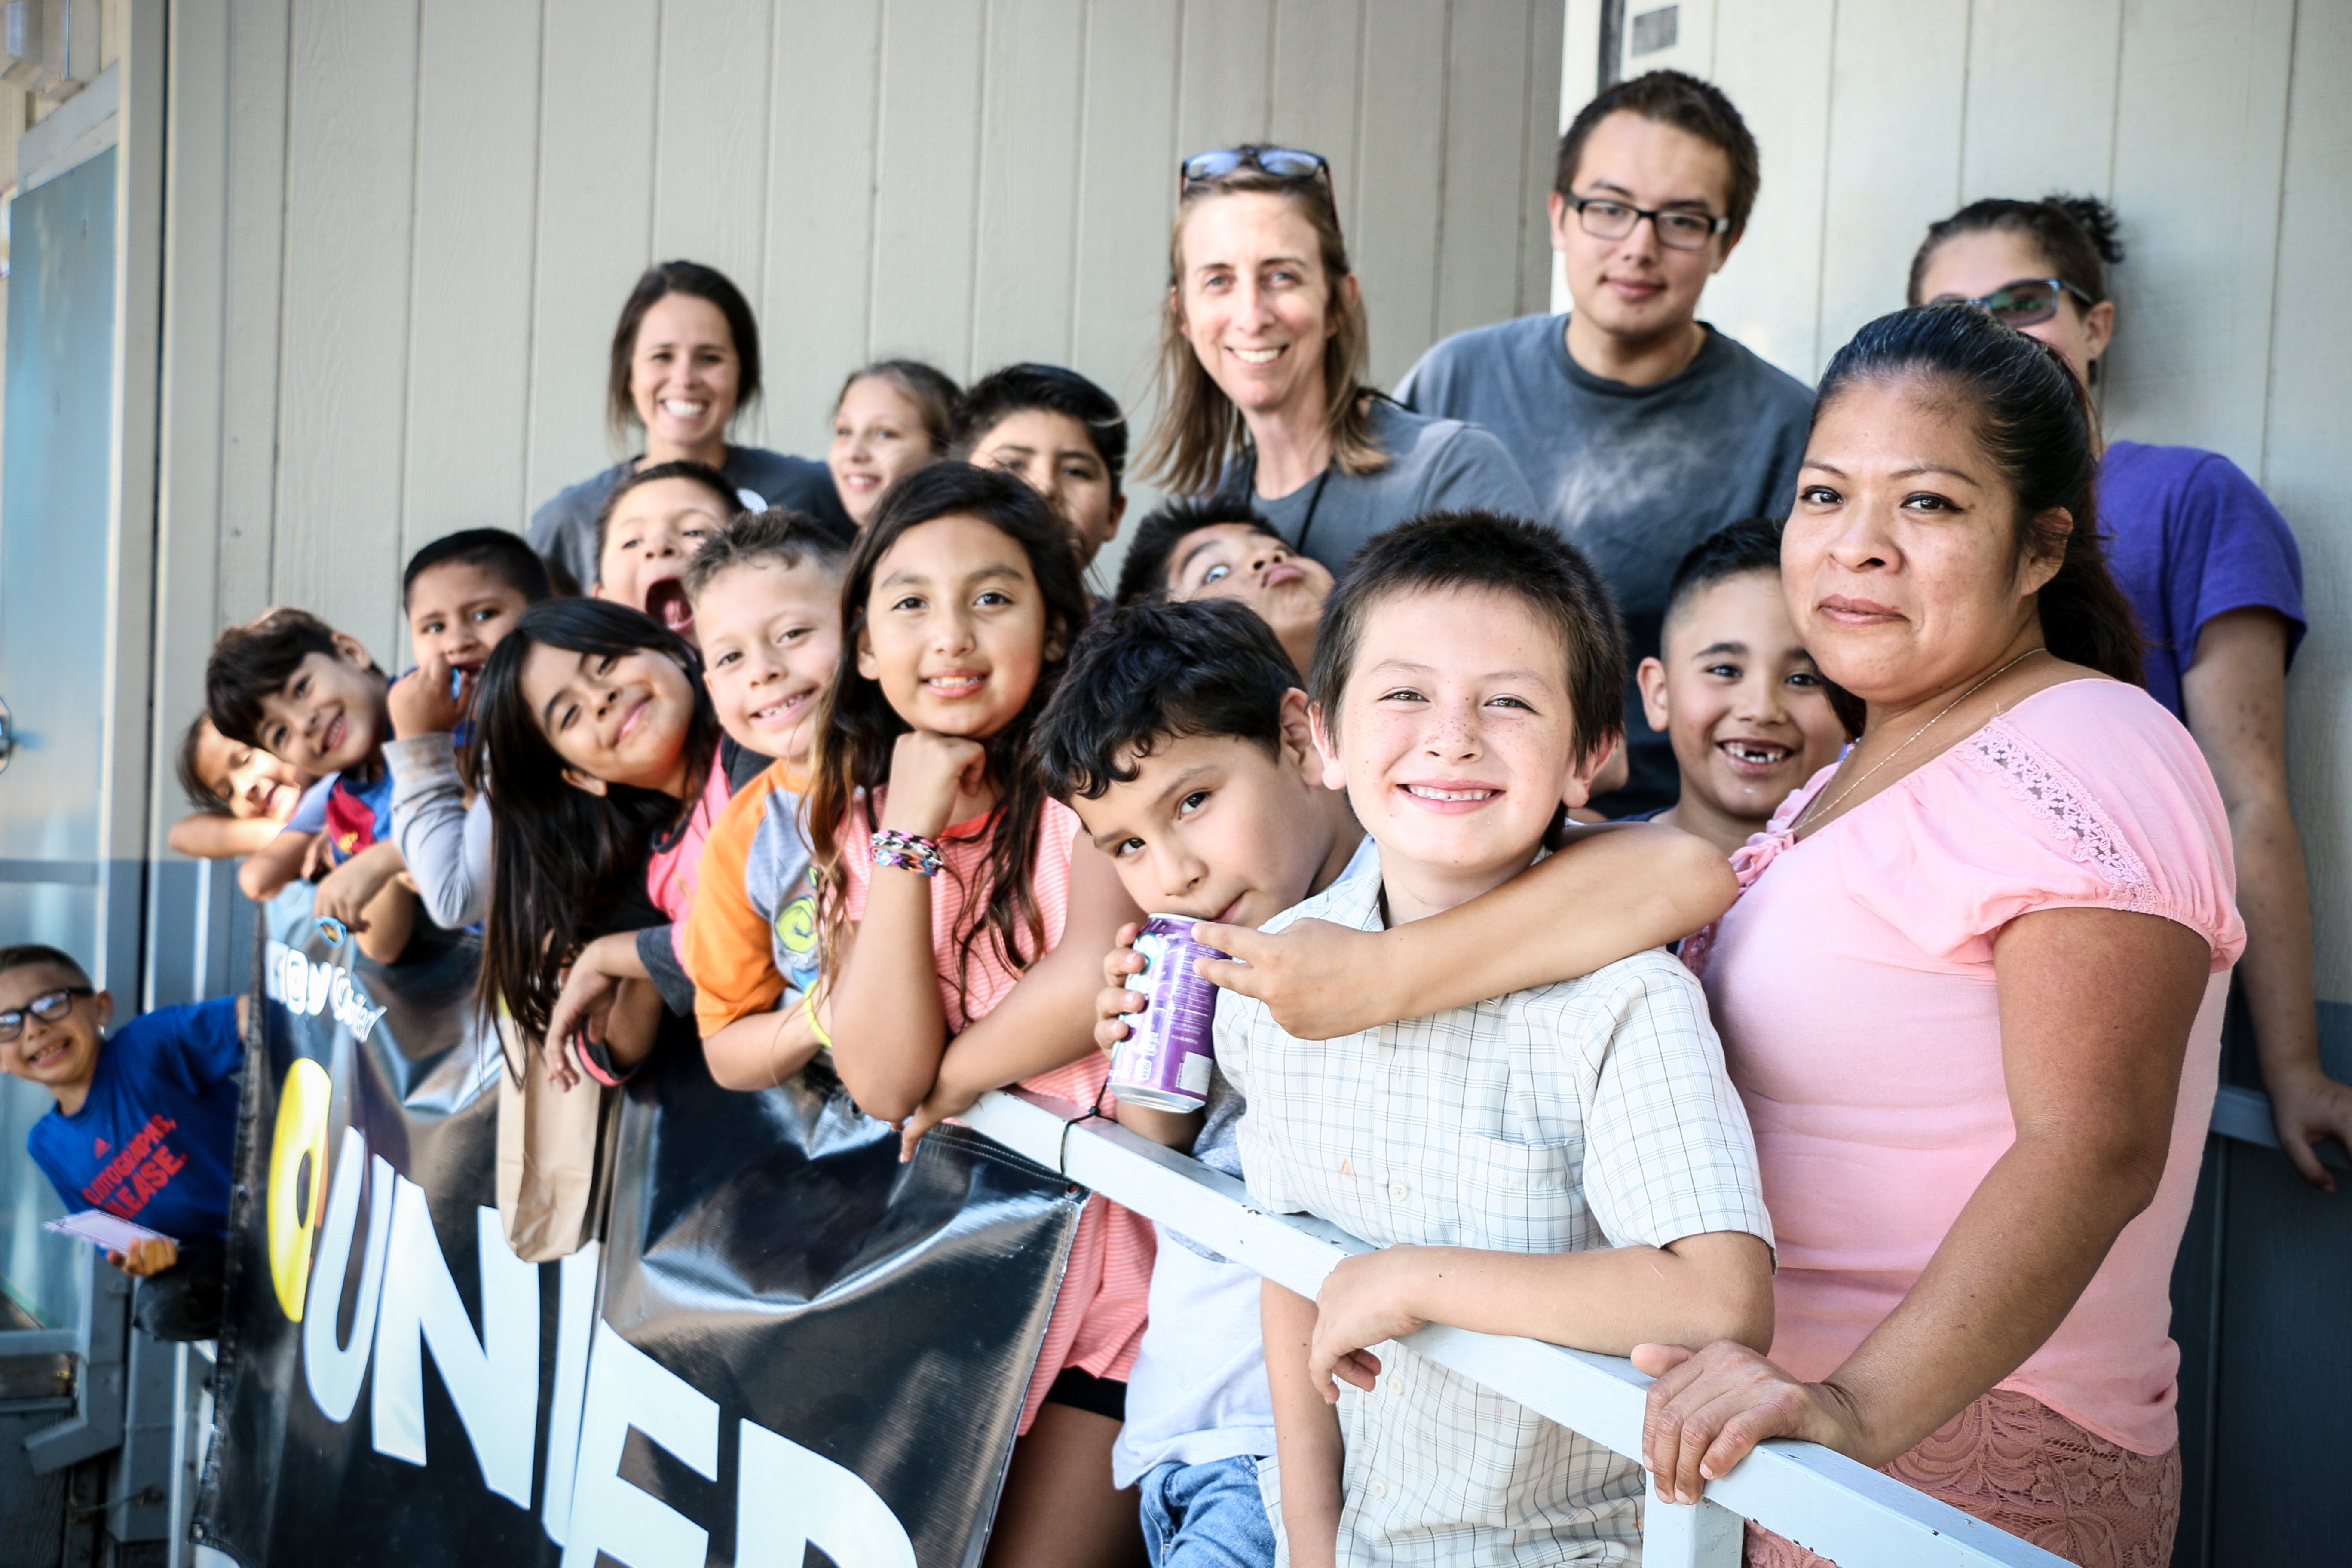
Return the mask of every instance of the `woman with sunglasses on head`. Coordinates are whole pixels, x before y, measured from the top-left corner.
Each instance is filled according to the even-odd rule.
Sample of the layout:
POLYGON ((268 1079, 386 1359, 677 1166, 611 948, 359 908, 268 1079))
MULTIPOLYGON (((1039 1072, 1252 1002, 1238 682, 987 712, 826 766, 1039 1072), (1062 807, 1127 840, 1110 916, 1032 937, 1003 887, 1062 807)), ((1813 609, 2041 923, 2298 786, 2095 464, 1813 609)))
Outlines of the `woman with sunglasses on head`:
POLYGON ((1159 416, 1139 466, 1171 491, 1193 496, 1221 489, 1247 497, 1294 548, 1337 570, 1372 535, 1423 511, 1477 508, 1526 518, 1537 515, 1530 490, 1499 442, 1478 426, 1414 414, 1365 385, 1369 337, 1359 283, 1347 260, 1328 162, 1313 153, 1247 145, 1195 155, 1181 165, 1158 369, 1159 416))
MULTIPOLYGON (((2335 1190, 2312 1146, 2331 1136, 2352 1147, 2352 1089, 2329 1079, 2319 1062, 2308 893, 2300 839, 2289 808, 2284 747, 2286 669, 2305 629, 2298 549, 2284 518, 2252 480, 2223 455, 2196 448, 2114 441, 2103 452, 2098 501, 2114 573, 2147 637, 2147 688, 2189 728, 2218 783, 2230 816, 2246 946, 2239 972, 2281 1144, 2307 1183, 2335 1190)), ((2096 395, 2099 361, 2114 341, 2117 310, 2106 289, 2105 266, 2123 260, 2113 214, 2095 198, 2055 196, 2040 201, 1980 200, 1931 226, 1911 266, 1908 303, 1962 300, 2056 349, 2096 395)))

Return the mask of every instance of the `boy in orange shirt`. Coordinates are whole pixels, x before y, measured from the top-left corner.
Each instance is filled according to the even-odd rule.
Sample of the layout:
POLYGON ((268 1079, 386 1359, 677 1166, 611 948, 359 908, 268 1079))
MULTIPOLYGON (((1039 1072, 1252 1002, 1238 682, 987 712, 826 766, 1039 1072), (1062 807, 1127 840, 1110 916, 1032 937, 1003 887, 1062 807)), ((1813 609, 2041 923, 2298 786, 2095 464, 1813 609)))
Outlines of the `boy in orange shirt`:
POLYGON ((802 1069, 823 1043, 806 1002, 819 968, 808 837, 800 818, 815 721, 842 647, 838 597, 850 542, 811 519, 779 509, 737 518, 709 535, 690 561, 684 582, 705 660, 704 679, 723 730, 741 746, 776 760, 730 800, 710 830, 681 952, 696 990, 696 1014, 713 1078, 726 1087, 748 1089, 780 1084, 802 1069))

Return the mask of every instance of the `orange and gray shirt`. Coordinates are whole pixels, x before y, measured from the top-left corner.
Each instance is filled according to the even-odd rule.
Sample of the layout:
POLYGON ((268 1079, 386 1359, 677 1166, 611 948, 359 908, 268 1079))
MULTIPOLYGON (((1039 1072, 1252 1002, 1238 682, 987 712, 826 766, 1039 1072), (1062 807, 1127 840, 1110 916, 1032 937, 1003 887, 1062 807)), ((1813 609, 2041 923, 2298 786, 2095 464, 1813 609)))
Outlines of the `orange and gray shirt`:
POLYGON ((720 812, 703 846, 701 870, 680 943, 681 956, 694 984, 696 1022, 705 1038, 741 1017, 797 999, 815 984, 819 966, 815 894, 811 874, 812 853, 803 817, 806 780, 779 760, 743 786, 720 812))

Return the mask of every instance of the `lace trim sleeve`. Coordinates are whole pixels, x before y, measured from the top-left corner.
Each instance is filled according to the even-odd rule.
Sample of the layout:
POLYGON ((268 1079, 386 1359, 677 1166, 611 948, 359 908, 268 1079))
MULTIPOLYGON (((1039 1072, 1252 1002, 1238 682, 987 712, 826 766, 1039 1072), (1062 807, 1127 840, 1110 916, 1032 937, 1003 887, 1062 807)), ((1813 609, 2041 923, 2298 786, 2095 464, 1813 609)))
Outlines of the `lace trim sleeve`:
POLYGON ((2158 913, 2156 889, 2144 862, 2119 833, 2093 794, 2070 771, 2008 721, 1998 717, 1955 748, 1963 763, 2000 784, 2011 795, 2023 804, 2075 862, 2092 867, 2107 884, 2117 907, 2136 912, 2158 913))

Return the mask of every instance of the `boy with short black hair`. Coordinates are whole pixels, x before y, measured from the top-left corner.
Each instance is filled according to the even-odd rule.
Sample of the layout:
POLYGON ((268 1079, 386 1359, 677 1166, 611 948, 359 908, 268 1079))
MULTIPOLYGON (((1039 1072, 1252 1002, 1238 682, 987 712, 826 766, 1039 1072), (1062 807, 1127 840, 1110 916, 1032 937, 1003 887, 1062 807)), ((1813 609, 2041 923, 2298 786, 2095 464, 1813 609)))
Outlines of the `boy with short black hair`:
MULTIPOLYGON (((1314 1301, 1266 1284, 1263 1324, 1281 1464, 1279 1509, 1293 1563, 1471 1561, 1621 1552, 1639 1545, 1640 1468, 1401 1346, 1381 1346, 1433 1321, 1623 1355, 1638 1342, 1769 1343, 1771 1246, 1749 1131, 1695 978, 1664 952, 1645 950, 1586 975, 1322 1042, 1290 1037, 1246 994, 1221 996, 1215 1027, 1217 1063, 1249 1102, 1239 1139, 1251 1199, 1273 1213, 1313 1212, 1382 1248, 1339 1263, 1314 1301), (1355 1387, 1381 1396, 1341 1398, 1333 1374, 1355 1387)), ((1599 576, 1576 551, 1539 524, 1455 512, 1406 523, 1368 544, 1331 603, 1312 677, 1312 721, 1325 784, 1345 790, 1368 838, 1336 881, 1274 922, 1318 919, 1370 932, 1441 913, 1503 884, 1539 859, 1564 804, 1578 805, 1621 725, 1623 639, 1599 576)))
MULTIPOLYGON (((1297 674, 1269 626, 1237 602, 1144 600, 1100 617, 1076 647, 1060 685, 1039 719, 1034 741, 1049 789, 1076 812, 1097 847, 1111 855, 1129 895, 1145 910, 1255 927, 1332 880, 1361 837, 1342 796, 1321 786, 1297 674)), ((1112 1456, 1116 1486, 1139 1485, 1142 1521, 1154 1564, 1178 1568, 1193 1558, 1178 1542, 1213 1542, 1221 1562, 1272 1565, 1276 1548, 1258 1483, 1258 1462, 1276 1448, 1258 1326, 1258 1275, 1160 1226, 1149 1318, 1127 1385, 1125 1423, 1112 1456)), ((1213 1069, 1204 1115, 1187 1117, 1122 1104, 1119 1121, 1232 1176, 1242 1174, 1234 1136, 1244 1102, 1213 1069)), ((1131 926, 1108 960, 1096 1038, 1107 1050, 1128 1032, 1121 1016, 1142 999, 1123 987, 1135 964, 1131 926)))
MULTIPOLYGON (((1494 432, 1526 477, 1548 522, 1599 566, 1626 621, 1635 658, 1655 655, 1667 582, 1681 554, 1722 520, 1789 510, 1810 424, 1812 398, 1806 385, 1697 318, 1703 289, 1739 244, 1760 183, 1758 146, 1735 106, 1717 86, 1676 70, 1656 70, 1607 88, 1581 110, 1560 138, 1549 207, 1552 246, 1561 255, 1573 307, 1568 314, 1531 316, 1460 332, 1433 346, 1396 387, 1397 398, 1418 412, 1473 421, 1494 432)), ((1615 815, 1670 805, 1675 787, 1671 746, 1634 715, 1628 732, 1632 783, 1597 805, 1615 815)))
POLYGON ((1780 522, 1761 517, 1735 523, 1706 538, 1681 561, 1669 589, 1663 626, 1662 656, 1643 658, 1636 676, 1649 723, 1672 741, 1680 775, 1680 795, 1675 805, 1640 815, 1706 838, 1729 856, 1764 828, 1780 803, 1821 769, 1832 764, 1850 736, 1834 692, 1803 647, 1786 608, 1780 571, 1780 522))
POLYGON ((247 1004, 244 994, 151 1012, 106 1035, 114 1004, 74 958, 52 947, 27 943, 0 948, 0 1070, 49 1090, 57 1103, 29 1131, 27 1150, 70 1213, 97 1208, 160 1234, 108 1255, 109 1261, 141 1280, 133 1317, 149 1333, 169 1340, 203 1340, 217 1333, 247 1004))
POLYGON ((718 468, 693 459, 643 466, 619 480, 606 496, 594 521, 598 570, 589 595, 635 607, 692 642, 698 639, 693 614, 683 583, 687 564, 703 541, 744 510, 739 495, 718 468))
POLYGON ((394 963, 405 946, 416 914, 415 895, 397 879, 405 868, 391 828, 392 776, 382 750, 390 734, 385 677, 357 639, 304 611, 282 608, 221 633, 206 666, 206 697, 215 726, 226 738, 258 746, 297 768, 336 777, 319 801, 318 821, 300 809, 288 826, 294 830, 325 834, 324 853, 333 869, 320 882, 314 911, 359 935, 362 952, 379 963, 394 963))
POLYGON ((1322 609, 1334 584, 1329 568, 1292 548, 1245 496, 1223 492, 1202 499, 1170 502, 1145 517, 1123 561, 1115 603, 1122 605, 1161 595, 1177 601, 1224 596, 1245 604, 1271 626, 1295 665, 1302 670, 1310 665, 1322 609))
POLYGON ((546 563, 520 536, 500 528, 461 531, 427 543, 413 555, 404 573, 404 602, 417 665, 387 689, 387 710, 394 737, 383 750, 394 781, 391 809, 393 834, 428 918, 446 930, 461 930, 485 920, 488 906, 490 825, 487 802, 472 790, 458 763, 475 682, 490 652, 526 608, 551 595, 546 563))
POLYGON ((682 579, 702 637, 704 679, 723 730, 739 746, 775 760, 731 797, 706 837, 692 912, 680 939, 684 966, 694 984, 696 1016, 713 1077, 727 1088, 757 1089, 785 1081, 805 1065, 821 1044, 807 1002, 819 970, 814 888, 810 877, 811 849, 802 816, 816 721, 841 649, 840 591, 851 539, 803 514, 773 509, 736 518, 703 541, 682 579))
POLYGON ((998 370, 969 386, 957 406, 950 447, 951 458, 1013 472, 1039 492, 1075 530, 1084 563, 1090 563, 1117 531, 1127 503, 1122 486, 1128 438, 1126 419, 1116 399, 1088 378, 1066 367, 1027 362, 998 370))

